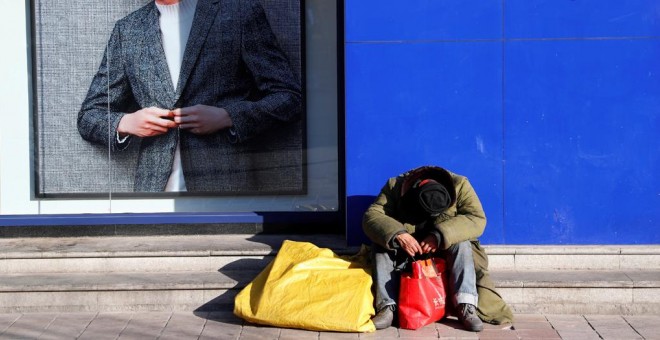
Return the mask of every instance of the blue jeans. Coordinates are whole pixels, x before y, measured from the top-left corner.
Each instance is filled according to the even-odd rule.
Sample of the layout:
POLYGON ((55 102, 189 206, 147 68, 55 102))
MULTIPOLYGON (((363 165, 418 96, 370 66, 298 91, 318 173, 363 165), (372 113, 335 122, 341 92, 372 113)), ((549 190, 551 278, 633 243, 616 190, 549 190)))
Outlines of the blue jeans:
MULTIPOLYGON (((457 305, 463 303, 471 304, 476 306, 478 302, 478 295, 476 285, 476 276, 472 252, 472 247, 470 241, 464 241, 451 246, 446 250, 438 251, 437 255, 447 261, 449 272, 449 290, 453 295, 453 303, 457 305)), ((395 251, 389 251, 375 244, 372 249, 373 263, 373 278, 375 289, 375 308, 377 312, 390 305, 396 305, 398 299, 400 275, 399 271, 403 266, 407 255, 402 248, 395 251)))

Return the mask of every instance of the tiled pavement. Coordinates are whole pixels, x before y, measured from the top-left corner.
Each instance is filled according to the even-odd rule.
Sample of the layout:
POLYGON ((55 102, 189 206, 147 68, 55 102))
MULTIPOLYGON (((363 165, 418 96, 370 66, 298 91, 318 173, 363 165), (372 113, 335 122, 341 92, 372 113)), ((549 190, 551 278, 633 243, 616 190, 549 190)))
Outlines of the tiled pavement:
POLYGON ((0 314, 0 339, 91 339, 95 340, 110 339, 259 339, 404 339, 574 339, 578 340, 601 339, 625 340, 630 339, 660 339, 660 315, 640 316, 600 315, 558 315, 520 314, 516 315, 516 323, 511 327, 486 325, 484 332, 472 333, 461 330, 459 324, 453 320, 447 320, 413 331, 391 328, 371 333, 345 333, 319 332, 259 326, 245 323, 228 312, 199 313, 187 312, 143 312, 129 313, 91 312, 89 313, 52 313, 0 314))

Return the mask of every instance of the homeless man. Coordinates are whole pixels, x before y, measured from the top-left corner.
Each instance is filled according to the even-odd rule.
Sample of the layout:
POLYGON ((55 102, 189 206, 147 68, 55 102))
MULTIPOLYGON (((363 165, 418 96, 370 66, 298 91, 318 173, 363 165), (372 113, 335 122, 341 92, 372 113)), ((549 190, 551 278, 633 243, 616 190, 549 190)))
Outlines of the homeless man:
POLYGON ((467 178, 434 166, 424 166, 389 179, 374 202, 365 213, 363 220, 363 228, 367 236, 373 241, 375 300, 376 316, 372 319, 377 329, 389 327, 392 323, 398 298, 399 276, 397 272, 409 256, 434 253, 446 259, 450 273, 448 294, 452 296, 459 319, 467 330, 479 332, 483 329, 483 321, 495 324, 512 322, 512 312, 495 289, 489 276, 487 255, 477 239, 484 231, 486 220, 482 205, 467 178))

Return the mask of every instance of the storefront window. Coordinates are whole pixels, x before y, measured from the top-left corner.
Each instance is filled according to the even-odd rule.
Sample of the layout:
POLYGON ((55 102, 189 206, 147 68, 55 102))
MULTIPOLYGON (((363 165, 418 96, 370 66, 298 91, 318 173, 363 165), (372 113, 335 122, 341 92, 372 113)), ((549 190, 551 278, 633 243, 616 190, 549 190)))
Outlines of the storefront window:
POLYGON ((27 22, 30 51, 24 76, 29 86, 25 90, 30 103, 10 115, 8 124, 2 124, 0 203, 0 214, 76 214, 83 213, 316 211, 338 211, 339 203, 336 2, 317 0, 242 1, 213 3, 205 0, 185 0, 176 7, 160 7, 146 1, 131 0, 96 2, 34 0, 28 10, 27 22))

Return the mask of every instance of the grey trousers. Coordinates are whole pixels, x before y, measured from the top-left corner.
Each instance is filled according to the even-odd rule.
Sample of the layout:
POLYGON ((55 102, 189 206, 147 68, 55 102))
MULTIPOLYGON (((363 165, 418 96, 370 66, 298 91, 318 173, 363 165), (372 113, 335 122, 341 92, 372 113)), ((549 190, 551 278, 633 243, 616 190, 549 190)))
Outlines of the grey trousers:
MULTIPOLYGON (((468 240, 451 246, 447 250, 439 251, 435 255, 444 258, 447 262, 449 273, 449 291, 452 296, 454 305, 465 303, 477 306, 478 296, 476 285, 476 277, 471 244, 468 240)), ((393 252, 375 244, 372 249, 373 263, 373 277, 375 297, 374 305, 377 312, 388 306, 396 306, 398 300, 399 290, 400 272, 408 256, 401 248, 393 252)))

